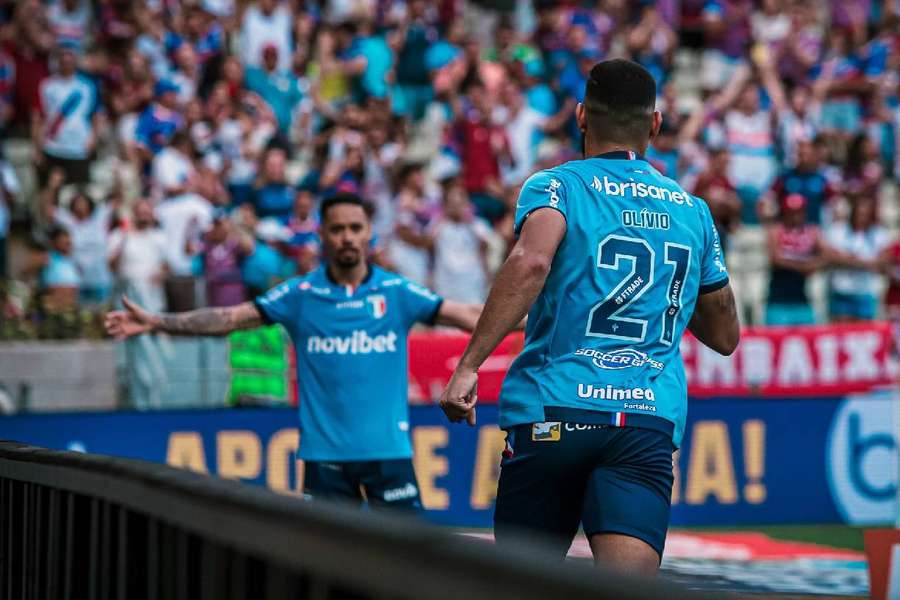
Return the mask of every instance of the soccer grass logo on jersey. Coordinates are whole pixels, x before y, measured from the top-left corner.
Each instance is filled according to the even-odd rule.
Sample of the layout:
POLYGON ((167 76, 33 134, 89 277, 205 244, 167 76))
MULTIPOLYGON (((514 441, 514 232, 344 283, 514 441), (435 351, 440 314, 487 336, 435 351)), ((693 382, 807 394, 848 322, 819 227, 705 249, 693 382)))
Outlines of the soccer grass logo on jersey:
POLYGON ((575 356, 585 356, 591 359, 593 364, 598 368, 612 370, 617 370, 648 365, 652 368, 662 370, 664 366, 662 362, 652 359, 645 353, 632 348, 617 349, 610 351, 605 351, 597 349, 586 348, 582 348, 575 351, 575 356))
POLYGON ((383 318, 387 311, 387 305, 385 295, 375 294, 377 295, 371 295, 366 298, 366 301, 369 312, 374 318, 378 319, 383 318))
POLYGON ((532 427, 532 441, 551 441, 553 442, 561 440, 561 422, 543 422, 541 423, 534 423, 532 427))

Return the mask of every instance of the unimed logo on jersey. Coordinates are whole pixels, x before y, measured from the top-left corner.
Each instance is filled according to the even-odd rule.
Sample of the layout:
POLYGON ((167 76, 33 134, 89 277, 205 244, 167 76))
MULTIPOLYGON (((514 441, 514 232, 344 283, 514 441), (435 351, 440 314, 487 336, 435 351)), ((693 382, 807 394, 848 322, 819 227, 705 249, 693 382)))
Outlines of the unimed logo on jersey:
POLYGON ((365 330, 356 330, 349 336, 309 336, 307 343, 307 354, 335 354, 348 355, 397 352, 396 342, 398 337, 394 330, 382 335, 370 336, 365 330))

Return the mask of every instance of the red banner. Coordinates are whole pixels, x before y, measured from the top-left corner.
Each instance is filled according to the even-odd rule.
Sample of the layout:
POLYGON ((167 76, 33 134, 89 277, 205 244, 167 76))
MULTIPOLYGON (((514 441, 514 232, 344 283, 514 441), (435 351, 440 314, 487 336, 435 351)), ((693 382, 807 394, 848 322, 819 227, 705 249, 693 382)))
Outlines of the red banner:
MULTIPOLYGON (((746 328, 734 356, 724 357, 707 348, 690 335, 685 336, 681 344, 690 394, 695 397, 724 396, 808 396, 839 395, 866 391, 878 386, 891 384, 892 378, 891 355, 892 335, 889 323, 876 323, 798 327, 746 328)), ((409 340, 410 400, 418 402, 427 402, 439 397, 467 343, 468 335, 451 333, 413 333, 409 340)), ((509 336, 481 368, 479 380, 479 400, 496 401, 507 369, 523 347, 523 335, 518 333, 509 336)))

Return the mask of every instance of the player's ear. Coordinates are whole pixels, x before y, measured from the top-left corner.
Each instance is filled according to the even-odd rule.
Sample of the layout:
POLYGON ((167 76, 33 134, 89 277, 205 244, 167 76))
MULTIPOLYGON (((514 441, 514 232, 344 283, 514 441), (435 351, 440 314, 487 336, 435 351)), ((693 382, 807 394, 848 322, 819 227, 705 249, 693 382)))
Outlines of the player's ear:
POLYGON ((650 135, 649 137, 651 141, 656 138, 660 130, 663 119, 661 112, 657 110, 658 111, 654 111, 651 128, 650 135))
POLYGON ((583 103, 579 102, 575 108, 575 116, 577 125, 581 133, 584 134, 586 133, 586 112, 585 107, 583 103))

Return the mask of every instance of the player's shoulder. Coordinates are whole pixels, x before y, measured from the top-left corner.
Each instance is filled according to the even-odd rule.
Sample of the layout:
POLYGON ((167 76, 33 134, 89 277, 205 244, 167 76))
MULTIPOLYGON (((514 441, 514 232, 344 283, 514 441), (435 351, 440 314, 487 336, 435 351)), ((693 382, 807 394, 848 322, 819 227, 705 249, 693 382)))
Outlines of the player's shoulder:
POLYGON ((559 165, 538 171, 527 178, 523 184, 523 188, 541 188, 541 191, 548 186, 555 187, 560 187, 566 183, 570 178, 577 176, 576 163, 582 161, 573 160, 559 165))
POLYGON ((296 296, 316 295, 323 296, 331 295, 331 288, 323 281, 321 281, 321 273, 316 269, 308 273, 294 276, 271 288, 265 295, 269 298, 278 298, 289 294, 296 296))
POLYGON ((387 293, 413 293, 428 298, 437 298, 437 295, 428 288, 413 281, 401 275, 374 265, 372 265, 372 284, 373 288, 383 290, 387 293))

